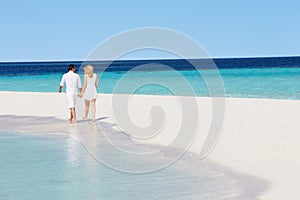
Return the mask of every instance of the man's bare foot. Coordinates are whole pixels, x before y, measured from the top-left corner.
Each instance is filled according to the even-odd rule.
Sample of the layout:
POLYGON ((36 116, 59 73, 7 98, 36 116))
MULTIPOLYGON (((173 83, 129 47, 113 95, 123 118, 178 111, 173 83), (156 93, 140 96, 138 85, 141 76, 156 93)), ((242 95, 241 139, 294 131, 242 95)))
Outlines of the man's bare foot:
POLYGON ((96 122, 96 120, 94 119, 92 119, 92 122, 96 122))
POLYGON ((83 117, 83 120, 86 121, 87 119, 87 117, 83 117))

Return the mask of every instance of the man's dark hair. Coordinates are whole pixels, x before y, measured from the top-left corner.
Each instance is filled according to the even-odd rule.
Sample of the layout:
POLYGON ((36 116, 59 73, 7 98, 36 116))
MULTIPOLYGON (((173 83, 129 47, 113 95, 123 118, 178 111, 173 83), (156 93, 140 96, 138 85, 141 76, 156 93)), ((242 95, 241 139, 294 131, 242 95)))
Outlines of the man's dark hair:
POLYGON ((68 71, 69 71, 75 68, 76 67, 72 64, 69 64, 68 67, 68 71))

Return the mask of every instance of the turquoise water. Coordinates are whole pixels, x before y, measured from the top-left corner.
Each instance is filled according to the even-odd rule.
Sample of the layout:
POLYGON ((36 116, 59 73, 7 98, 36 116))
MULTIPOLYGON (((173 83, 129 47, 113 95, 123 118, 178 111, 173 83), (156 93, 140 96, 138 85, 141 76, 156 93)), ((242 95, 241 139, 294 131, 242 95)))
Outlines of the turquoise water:
MULTIPOLYGON (((210 163, 204 161, 200 161, 194 156, 187 155, 171 166, 162 170, 146 174, 129 174, 116 171, 99 164, 85 151, 79 141, 67 135, 32 135, 12 132, 0 131, 0 158, 1 162, 0 171, 0 199, 7 200, 16 200, 49 199, 64 200, 85 199, 89 200, 98 199, 116 200, 121 199, 152 199, 222 199, 233 194, 241 195, 241 199, 246 196, 251 199, 255 197, 256 193, 247 194, 247 190, 243 186, 243 175, 231 173, 225 169, 210 163)), ((157 159, 153 157, 153 162, 160 161, 167 155, 164 154, 157 159)), ((260 184, 252 178, 250 184, 260 184)), ((123 164, 129 165, 132 163, 128 162, 123 164)), ((111 158, 118 160, 118 157, 111 158)))
MULTIPOLYGON (((231 97, 263 98, 284 99, 300 99, 300 86, 299 82, 300 78, 300 68, 241 68, 239 69, 224 69, 220 71, 224 84, 226 96, 231 97)), ((52 74, 40 75, 5 76, 0 76, 0 91, 6 91, 56 92, 62 75, 57 73, 52 74)), ((189 95, 185 87, 180 84, 175 77, 174 72, 168 71, 150 71, 146 72, 131 72, 127 73, 127 79, 118 93, 130 93, 126 85, 142 80, 147 81, 167 83, 171 88, 173 90, 177 91, 175 95, 189 95)), ((189 70, 184 71, 179 71, 191 85, 197 96, 210 96, 207 88, 203 79, 198 75, 197 71, 189 70)), ((99 91, 101 93, 113 93, 116 84, 125 73, 113 71, 111 72, 107 72, 101 77, 99 91)), ((170 95, 171 91, 163 87, 153 84, 139 88, 135 93, 141 94, 162 95, 170 95)), ((212 70, 204 70, 200 73, 210 74, 212 70)))

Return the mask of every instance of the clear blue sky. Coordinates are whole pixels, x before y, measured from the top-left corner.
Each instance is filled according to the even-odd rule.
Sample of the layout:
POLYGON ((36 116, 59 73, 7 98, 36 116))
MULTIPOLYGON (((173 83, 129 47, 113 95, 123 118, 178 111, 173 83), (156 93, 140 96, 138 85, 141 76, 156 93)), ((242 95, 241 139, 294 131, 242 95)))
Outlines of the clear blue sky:
POLYGON ((0 22, 1 28, 0 47, 0 61, 45 60, 79 60, 85 58, 95 46, 110 36, 129 29, 144 27, 162 27, 176 30, 190 36, 203 46, 212 57, 286 56, 293 55, 300 55, 300 1, 296 0, 275 1, 263 0, 211 0, 203 1, 199 0, 181 1, 158 0, 144 1, 140 0, 114 1, 88 0, 84 1, 68 0, 53 0, 49 1, 33 0, 0 0, 0 22))

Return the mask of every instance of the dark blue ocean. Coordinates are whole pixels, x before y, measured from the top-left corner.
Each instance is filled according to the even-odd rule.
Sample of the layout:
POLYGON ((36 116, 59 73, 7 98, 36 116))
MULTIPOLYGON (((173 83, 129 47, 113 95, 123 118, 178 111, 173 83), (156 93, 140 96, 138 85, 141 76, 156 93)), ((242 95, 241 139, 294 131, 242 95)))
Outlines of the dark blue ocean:
MULTIPOLYGON (((213 60, 218 69, 224 84, 225 96, 231 97, 256 98, 289 99, 300 99, 300 56, 295 57, 275 57, 253 58, 236 58, 214 59, 213 60)), ((100 74, 100 86, 97 90, 101 93, 131 93, 132 91, 125 85, 146 80, 155 83, 165 83, 169 88, 156 84, 142 86, 133 92, 139 94, 164 95, 172 95, 175 90, 177 95, 189 95, 185 88, 179 83, 176 73, 180 73, 189 83, 197 96, 211 96, 205 81, 195 68, 187 60, 171 59, 168 60, 123 60, 111 62, 105 61, 97 61, 90 62, 95 68, 95 72, 100 74), (121 89, 115 90, 118 83, 126 77, 121 89), (147 66, 139 70, 129 71, 146 64, 147 66), (175 70, 167 70, 162 66, 168 66, 175 70), (102 71, 106 67, 105 73, 102 71)), ((87 64, 80 61, 65 61, 63 62, 0 62, 0 91, 17 91, 40 92, 56 92, 62 75, 67 71, 67 65, 71 63, 75 65, 82 77, 82 64, 87 64)), ((206 76, 213 76, 211 71, 216 71, 213 66, 210 60, 192 60, 200 72, 206 76)))

